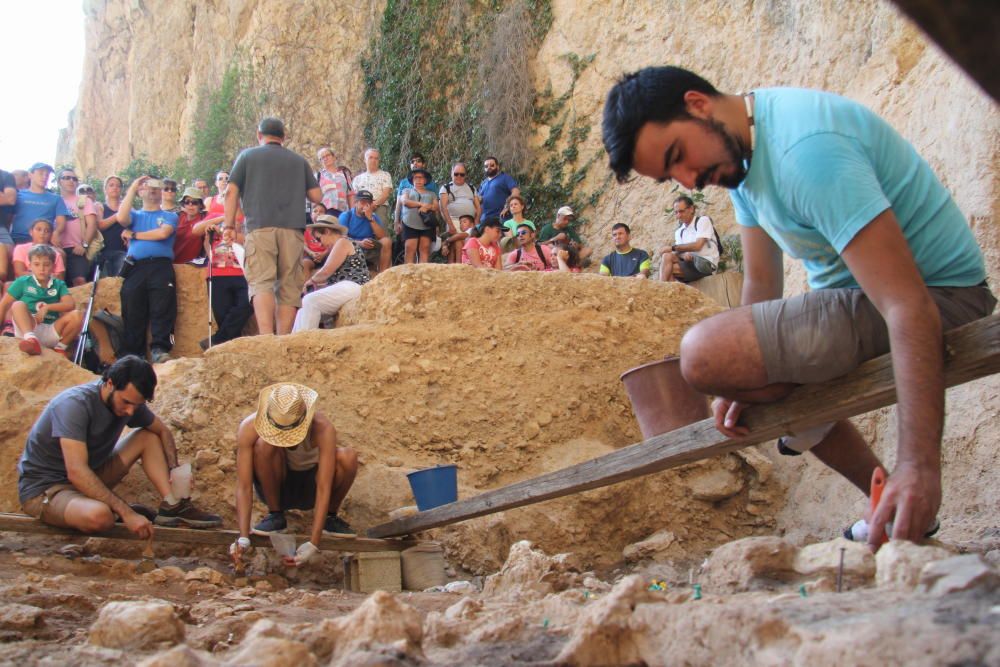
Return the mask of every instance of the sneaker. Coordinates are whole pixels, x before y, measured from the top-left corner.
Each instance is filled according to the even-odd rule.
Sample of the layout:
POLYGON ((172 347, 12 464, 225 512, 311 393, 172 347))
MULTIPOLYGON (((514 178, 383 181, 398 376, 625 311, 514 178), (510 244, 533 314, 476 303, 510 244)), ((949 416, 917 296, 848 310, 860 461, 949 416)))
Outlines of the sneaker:
POLYGON ((33 356, 41 354, 42 349, 39 340, 33 336, 22 339, 19 343, 19 348, 21 351, 33 356))
POLYGON ((270 512, 257 524, 253 527, 252 532, 261 535, 267 535, 273 533, 283 533, 287 527, 287 522, 282 511, 276 512, 270 512))
MULTIPOLYGON (((846 540, 861 542, 867 542, 869 535, 869 527, 865 519, 860 519, 842 531, 842 535, 846 540)), ((940 522, 935 518, 934 522, 928 531, 924 535, 924 539, 929 538, 936 534, 940 528, 940 522)), ((887 534, 891 532, 891 523, 886 529, 887 534)))
POLYGON ((780 437, 777 441, 777 447, 779 454, 786 456, 801 456, 802 453, 791 448, 786 445, 788 437, 780 437))
POLYGON ((203 352, 208 350, 210 346, 210 338, 204 338, 199 341, 199 346, 203 352))
POLYGON ((322 532, 325 534, 338 537, 356 537, 357 533, 353 530, 349 524, 338 516, 328 514, 326 518, 322 532))
POLYGON ((151 350, 150 356, 152 363, 162 363, 167 361, 171 359, 168 351, 157 348, 151 350))
POLYGON ((192 528, 213 528, 221 525, 222 521, 220 516, 202 511, 195 507, 189 498, 184 498, 175 505, 171 506, 162 501, 154 521, 158 525, 169 527, 182 524, 192 528))
POLYGON ((0 329, 0 335, 8 337, 15 337, 14 325, 12 320, 6 320, 3 324, 2 329, 0 329))

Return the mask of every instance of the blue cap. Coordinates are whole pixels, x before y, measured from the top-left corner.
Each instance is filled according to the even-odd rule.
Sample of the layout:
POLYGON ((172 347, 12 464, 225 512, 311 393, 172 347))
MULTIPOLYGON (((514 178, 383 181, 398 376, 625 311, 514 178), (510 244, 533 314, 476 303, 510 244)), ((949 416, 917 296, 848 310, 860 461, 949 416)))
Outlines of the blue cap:
POLYGON ((28 171, 32 172, 38 169, 46 169, 51 172, 54 171, 53 167, 45 163, 37 162, 31 166, 28 171))

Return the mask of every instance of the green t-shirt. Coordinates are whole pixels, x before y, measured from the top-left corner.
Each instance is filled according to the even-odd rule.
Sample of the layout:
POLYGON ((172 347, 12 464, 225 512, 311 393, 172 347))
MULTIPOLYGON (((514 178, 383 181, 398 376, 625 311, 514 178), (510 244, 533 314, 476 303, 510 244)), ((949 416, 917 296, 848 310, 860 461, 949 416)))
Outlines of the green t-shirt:
MULTIPOLYGON (((68 295, 69 291, 65 282, 55 278, 51 278, 48 286, 44 287, 39 284, 33 275, 29 274, 16 279, 9 287, 8 292, 13 299, 23 302, 27 305, 30 313, 35 314, 37 310, 37 303, 42 302, 52 305, 60 302, 63 296, 68 295)), ((48 312, 43 323, 50 324, 57 320, 61 313, 48 312)))
POLYGON ((541 242, 545 242, 551 239, 561 233, 565 233, 570 241, 579 245, 583 245, 582 239, 575 227, 572 223, 562 230, 555 229, 554 223, 548 223, 540 229, 538 240, 541 242))

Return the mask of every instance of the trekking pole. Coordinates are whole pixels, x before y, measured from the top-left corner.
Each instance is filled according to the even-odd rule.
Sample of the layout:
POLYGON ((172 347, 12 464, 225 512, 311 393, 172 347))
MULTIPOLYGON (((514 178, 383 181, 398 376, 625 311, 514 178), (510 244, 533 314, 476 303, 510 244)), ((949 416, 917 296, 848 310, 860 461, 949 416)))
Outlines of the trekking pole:
POLYGON ((213 241, 215 232, 213 228, 209 228, 208 233, 208 329, 208 348, 211 349, 212 345, 212 341, 214 317, 212 305, 213 283, 214 269, 213 265, 214 261, 214 243, 213 241))
POLYGON ((85 317, 82 329, 78 339, 77 347, 74 354, 73 363, 82 366, 83 362, 86 343, 89 336, 90 323, 97 292, 100 275, 100 264, 96 263, 94 271, 93 285, 87 308, 85 312, 85 317))

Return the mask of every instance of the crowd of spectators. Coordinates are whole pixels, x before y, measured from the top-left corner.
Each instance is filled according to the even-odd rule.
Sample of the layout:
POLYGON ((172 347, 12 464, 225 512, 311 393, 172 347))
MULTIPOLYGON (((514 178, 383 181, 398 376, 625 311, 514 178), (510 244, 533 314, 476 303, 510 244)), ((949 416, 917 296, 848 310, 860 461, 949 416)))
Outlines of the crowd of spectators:
MULTIPOLYGON (((563 205, 550 223, 533 221, 522 188, 493 155, 485 158, 478 188, 463 161, 452 164, 443 185, 437 183, 422 153, 411 154, 409 173, 396 181, 381 165, 381 155, 374 147, 363 151, 364 169, 354 175, 329 146, 318 149, 316 166, 285 147, 285 127, 278 118, 264 118, 257 129, 258 146, 242 151, 230 169, 215 173, 213 194, 206 179, 194 178, 188 184, 160 175, 144 175, 127 184, 116 174, 103 179, 103 198, 70 167, 55 170, 41 161, 25 171, 0 172, 0 318, 6 335, 16 335, 24 352, 38 355, 43 347, 69 351, 83 323, 66 289, 102 277, 123 277, 120 295, 124 334, 119 354, 135 354, 159 362, 170 358, 177 307, 175 264, 204 265, 215 332, 200 342, 203 350, 240 336, 252 315, 261 333, 285 333, 323 327, 346 304, 359 296, 363 284, 395 263, 439 261, 495 270, 580 272, 590 264, 592 252, 579 233, 573 208, 563 205)), ((691 282, 716 271, 720 248, 710 217, 697 215, 692 199, 680 196, 673 204, 678 224, 673 245, 663 248, 658 279, 691 282)), ((650 253, 631 246, 629 226, 618 222, 611 227, 614 249, 597 265, 600 275, 649 278, 652 270, 650 253)))

